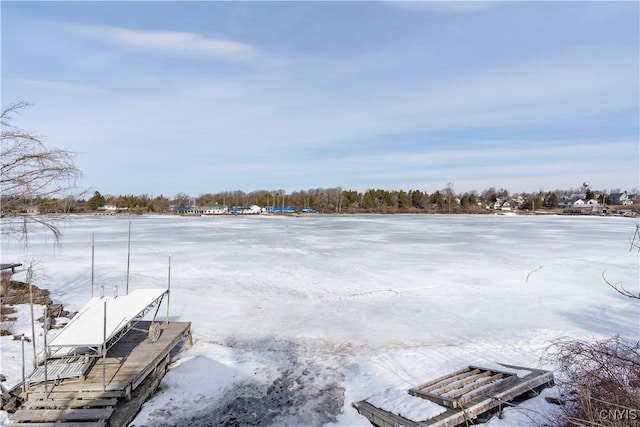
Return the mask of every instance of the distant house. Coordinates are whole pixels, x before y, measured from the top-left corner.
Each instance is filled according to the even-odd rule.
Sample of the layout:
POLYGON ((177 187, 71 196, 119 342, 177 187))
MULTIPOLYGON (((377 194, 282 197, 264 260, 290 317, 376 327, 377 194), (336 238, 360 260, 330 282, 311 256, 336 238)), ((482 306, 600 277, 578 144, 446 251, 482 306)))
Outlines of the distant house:
POLYGON ((27 214, 30 215, 38 215, 40 214, 40 210, 38 206, 32 206, 28 208, 27 209, 27 214))
POLYGON ((243 214, 241 215, 250 214, 259 214, 261 213, 261 209, 259 206, 255 205, 250 205, 252 206, 235 206, 231 207, 230 212, 230 213, 235 214, 243 214))
POLYGON ((268 206, 262 209, 263 214, 264 213, 281 214, 291 214, 295 213, 295 209, 293 207, 289 206, 283 207, 285 208, 268 206))
POLYGON ((525 200, 522 195, 517 195, 511 199, 510 202, 511 206, 514 207, 520 207, 525 201, 525 200))
POLYGON ((569 195, 563 194, 559 195, 558 207, 565 209, 584 204, 586 204, 585 197, 587 197, 583 194, 574 193, 569 195))
POLYGON ((569 206, 565 206, 563 210, 563 214, 576 215, 606 215, 608 212, 607 207, 602 205, 595 199, 590 199, 586 201, 582 199, 578 199, 569 206))
POLYGON ((598 207, 600 206, 599 202, 595 199, 584 200, 582 199, 578 199, 571 205, 574 207, 580 207, 585 206, 598 207))
POLYGON ((513 207, 513 204, 508 201, 504 201, 503 199, 497 199, 493 204, 488 207, 491 209, 497 211, 511 211, 513 207))
POLYGON ((615 205, 629 206, 629 205, 633 204, 632 198, 630 198, 626 191, 624 192, 618 192, 609 194, 610 204, 615 205))
POLYGON ((203 212, 202 208, 197 206, 198 205, 194 205, 192 206, 185 206, 181 209, 181 213, 187 215, 191 215, 202 214, 203 212))
POLYGON ((229 213, 229 208, 227 205, 223 205, 219 204, 215 203, 217 204, 211 204, 205 205, 201 207, 203 216, 204 215, 218 215, 225 214, 229 213))
POLYGON ((114 205, 107 204, 107 205, 102 206, 97 208, 96 210, 98 215, 112 215, 120 213, 124 213, 128 211, 128 207, 120 207, 120 208, 114 205))

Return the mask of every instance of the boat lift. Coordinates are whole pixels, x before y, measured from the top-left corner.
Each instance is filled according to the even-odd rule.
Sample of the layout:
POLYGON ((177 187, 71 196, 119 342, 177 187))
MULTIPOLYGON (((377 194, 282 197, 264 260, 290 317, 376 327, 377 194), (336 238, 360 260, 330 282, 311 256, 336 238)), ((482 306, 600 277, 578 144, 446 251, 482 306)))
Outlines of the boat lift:
POLYGON ((104 287, 102 287, 100 297, 94 297, 94 237, 92 234, 91 288, 91 298, 51 341, 47 344, 46 309, 44 318, 45 324, 43 361, 36 366, 29 378, 23 378, 23 386, 39 382, 45 382, 45 388, 48 380, 68 379, 73 378, 83 379, 88 371, 98 358, 105 358, 108 351, 156 306, 156 310, 148 332, 150 342, 156 342, 160 336, 160 325, 156 320, 160 306, 165 296, 167 297, 165 325, 168 321, 171 278, 171 257, 169 257, 168 282, 166 288, 139 289, 129 292, 129 279, 131 228, 131 222, 129 222, 129 229, 127 267, 125 295, 119 297, 117 285, 111 298, 104 296, 104 287))
MULTIPOLYGON (((169 294, 169 289, 137 289, 124 296, 102 297, 94 297, 83 307, 48 345, 49 350, 54 350, 50 357, 55 357, 56 352, 70 349, 75 352, 81 351, 86 354, 101 356, 151 311, 153 307, 157 307, 153 320, 155 322, 158 310, 165 295, 169 294)), ((151 328, 149 336, 152 341, 157 341, 159 328, 151 328)))
POLYGON ((166 289, 137 289, 124 296, 102 297, 93 297, 85 305, 58 334, 51 342, 45 345, 44 360, 27 379, 28 384, 51 380, 57 380, 65 378, 76 378, 81 379, 98 358, 105 357, 108 350, 112 347, 155 307, 156 307, 149 333, 149 341, 156 342, 160 335, 160 324, 155 321, 163 299, 167 296, 167 323, 169 306, 168 300, 169 288, 166 289))

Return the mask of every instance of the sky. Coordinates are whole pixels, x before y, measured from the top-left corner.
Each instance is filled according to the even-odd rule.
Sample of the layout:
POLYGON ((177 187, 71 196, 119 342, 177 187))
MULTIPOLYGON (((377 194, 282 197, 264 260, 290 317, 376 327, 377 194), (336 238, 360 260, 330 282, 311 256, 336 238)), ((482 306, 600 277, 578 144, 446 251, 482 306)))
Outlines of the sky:
POLYGON ((594 189, 632 191, 640 187, 640 3, 634 2, 174 2, 1 2, 1 95, 3 108, 20 100, 33 104, 13 117, 13 124, 43 136, 46 146, 77 152, 76 162, 83 175, 81 187, 104 194, 195 195, 227 191, 284 190, 288 192, 316 188, 419 190, 431 193, 452 183, 459 192, 501 187, 513 192, 579 188, 586 180, 594 189))

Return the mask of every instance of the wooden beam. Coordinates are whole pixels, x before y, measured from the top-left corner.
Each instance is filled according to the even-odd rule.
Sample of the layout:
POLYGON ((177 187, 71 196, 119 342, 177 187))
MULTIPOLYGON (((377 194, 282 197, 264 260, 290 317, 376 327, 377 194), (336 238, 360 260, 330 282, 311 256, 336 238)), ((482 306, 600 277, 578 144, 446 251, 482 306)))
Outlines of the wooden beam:
POLYGON ((38 400, 33 400, 27 401, 27 407, 31 409, 40 408, 54 408, 54 409, 94 407, 108 407, 115 406, 119 400, 115 398, 110 399, 66 399, 60 400, 56 399, 38 400))
POLYGON ((124 391, 96 391, 78 390, 58 391, 54 390, 48 393, 42 392, 32 392, 28 393, 29 399, 42 400, 46 399, 53 400, 89 399, 116 398, 124 396, 124 391))
POLYGON ((113 412, 114 408, 103 408, 101 409, 64 409, 56 410, 52 409, 32 410, 20 410, 13 414, 11 419, 14 421, 45 422, 68 421, 91 421, 108 420, 113 412))
POLYGON ((98 421, 96 422, 85 422, 51 423, 22 423, 16 424, 16 426, 23 427, 106 427, 106 421, 98 421))

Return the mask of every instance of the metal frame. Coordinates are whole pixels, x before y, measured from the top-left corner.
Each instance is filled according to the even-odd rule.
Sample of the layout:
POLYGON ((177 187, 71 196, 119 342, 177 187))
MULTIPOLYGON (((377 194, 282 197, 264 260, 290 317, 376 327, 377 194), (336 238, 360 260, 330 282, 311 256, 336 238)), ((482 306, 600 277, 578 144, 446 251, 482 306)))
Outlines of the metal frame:
MULTIPOLYGON (((152 321, 155 321, 159 308, 165 295, 168 295, 169 291, 167 289, 165 292, 153 301, 139 313, 135 316, 122 328, 117 332, 110 338, 101 346, 105 353, 127 333, 134 328, 137 323, 157 305, 159 306, 155 313, 152 321)), ((98 349, 98 356, 102 355, 98 349)))
POLYGON ((109 350, 141 321, 153 308, 157 307, 153 317, 153 323, 155 321, 164 297, 170 295, 168 288, 131 318, 110 337, 106 337, 106 324, 107 308, 106 299, 104 303, 104 334, 103 342, 98 345, 83 345, 71 346, 67 344, 61 345, 55 345, 47 344, 45 336, 45 350, 39 355, 43 358, 38 361, 34 370, 23 383, 27 385, 44 381, 76 378, 83 379, 85 374, 98 358, 104 358, 109 350), (48 364, 55 359, 63 361, 51 364, 53 377, 47 375, 48 364))

